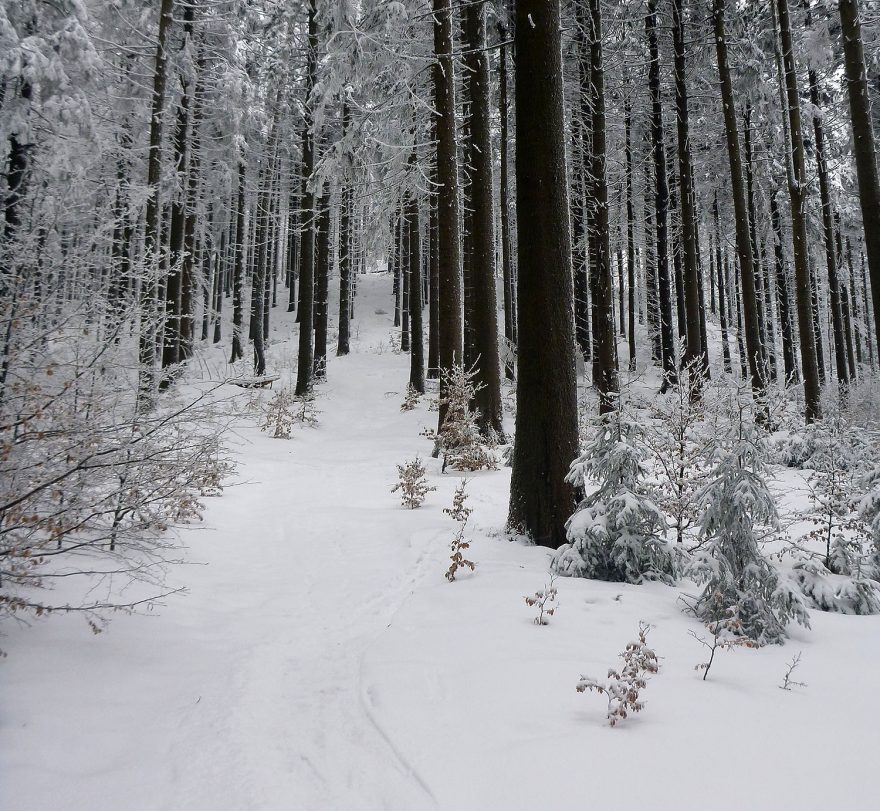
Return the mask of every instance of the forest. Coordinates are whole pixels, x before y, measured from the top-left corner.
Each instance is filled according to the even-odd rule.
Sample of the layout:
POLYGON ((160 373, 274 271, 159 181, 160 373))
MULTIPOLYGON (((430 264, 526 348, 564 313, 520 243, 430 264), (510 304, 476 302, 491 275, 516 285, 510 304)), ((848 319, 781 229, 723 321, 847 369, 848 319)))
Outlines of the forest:
POLYGON ((856 808, 872 804, 880 601, 880 10, 878 0, 2 0, 0 15, 0 773, 12 809, 456 809, 560 807, 677 808, 839 808, 844 783, 856 808))

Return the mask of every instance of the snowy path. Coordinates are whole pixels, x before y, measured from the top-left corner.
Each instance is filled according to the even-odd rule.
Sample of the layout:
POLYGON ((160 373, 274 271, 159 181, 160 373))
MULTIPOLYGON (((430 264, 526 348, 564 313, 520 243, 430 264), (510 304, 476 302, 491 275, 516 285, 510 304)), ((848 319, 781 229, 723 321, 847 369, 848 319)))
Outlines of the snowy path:
MULTIPOLYGON (((419 432, 436 418, 423 404, 411 413, 400 413, 407 359, 388 351, 390 281, 382 277, 362 280, 352 356, 330 359, 329 381, 321 387, 319 429, 297 429, 291 441, 274 440, 243 423, 232 448, 239 461, 238 483, 208 505, 204 524, 181 532, 193 564, 172 573, 189 590, 153 616, 118 617, 104 635, 92 636, 78 617, 59 617, 27 629, 11 627, 2 642, 10 657, 0 664, 0 807, 25 811, 370 811, 575 809, 590 806, 625 809, 784 809, 873 808, 870 779, 880 751, 877 641, 880 618, 813 615, 813 631, 796 630, 786 647, 721 654, 707 683, 693 671, 703 652, 686 631, 700 628, 681 614, 678 588, 561 581, 559 611, 547 628, 537 628, 522 598, 546 582, 546 552, 507 541, 500 533, 506 510, 509 470, 475 474, 470 485, 472 555, 478 569, 450 586, 443 578, 453 525, 443 513, 459 480, 428 459, 429 478, 439 488, 418 511, 403 510, 390 490, 396 479, 395 464, 431 450, 419 432), (661 657, 661 673, 649 684, 647 711, 614 731, 604 726, 604 701, 573 690, 580 673, 602 676, 641 621, 652 623, 651 641, 661 657), (787 693, 777 687, 788 659, 802 649, 801 677, 810 687, 787 693)), ((291 325, 281 316, 270 358, 277 368, 289 367, 291 325)), ((207 365, 223 362, 220 349, 209 351, 207 365)))

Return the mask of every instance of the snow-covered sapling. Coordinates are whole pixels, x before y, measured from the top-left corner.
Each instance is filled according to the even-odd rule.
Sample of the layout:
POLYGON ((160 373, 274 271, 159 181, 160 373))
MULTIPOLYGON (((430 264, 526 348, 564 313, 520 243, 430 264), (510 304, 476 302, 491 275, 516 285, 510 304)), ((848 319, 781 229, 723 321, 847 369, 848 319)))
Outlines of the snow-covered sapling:
POLYGON ((707 624, 730 618, 739 621, 735 628, 759 644, 780 643, 785 639, 785 626, 792 618, 809 627, 808 615, 800 594, 791 588, 759 550, 758 527, 778 527, 778 517, 774 499, 767 485, 763 440, 746 414, 751 405, 739 402, 731 436, 721 442, 715 454, 715 466, 700 494, 699 502, 703 512, 700 535, 705 547, 695 554, 689 573, 694 580, 705 585, 702 593, 690 607, 696 615, 707 624))
POLYGON ((469 549, 470 545, 465 539, 465 531, 472 509, 466 506, 465 502, 468 497, 466 491, 467 479, 463 479, 455 491, 452 508, 444 508, 443 512, 459 523, 459 527, 450 545, 451 554, 450 559, 451 563, 445 574, 446 579, 450 582, 454 581, 459 568, 466 567, 473 571, 475 570, 475 563, 464 557, 464 552, 469 549))
POLYGON ((646 704, 640 698, 640 692, 647 687, 647 675, 658 673, 659 665, 655 652, 647 646, 646 637, 651 627, 642 622, 639 626, 638 640, 628 643, 625 649, 620 655, 624 663, 620 671, 609 669, 607 680, 601 681, 589 676, 582 676, 576 687, 577 692, 594 691, 606 696, 608 703, 607 717, 610 726, 614 726, 620 721, 628 717, 628 712, 640 712, 646 704))
POLYGON ((260 426, 262 431, 267 432, 271 431, 273 438, 280 438, 289 439, 294 425, 299 424, 303 426, 316 427, 318 422, 314 396, 310 394, 305 396, 296 396, 290 387, 276 391, 266 407, 264 422, 260 426))
POLYGON ((531 596, 527 596, 524 598, 527 605, 537 609, 537 614, 534 620, 534 623, 541 626, 549 624, 549 617, 553 616, 558 608, 557 597, 558 593, 555 585, 556 575, 550 575, 549 584, 545 584, 543 588, 537 591, 531 596))
POLYGON ((392 493, 400 491, 402 505, 411 509, 419 508, 423 503, 428 492, 435 491, 436 487, 428 485, 425 473, 425 466, 417 455, 413 460, 402 465, 397 465, 399 481, 392 489, 392 493))
POLYGON ((788 664, 787 669, 783 677, 782 684, 779 685, 780 689, 790 691, 792 687, 802 687, 806 688, 808 685, 802 682, 796 681, 792 678, 795 670, 799 667, 801 660, 802 652, 798 652, 788 664))
POLYGON ((597 483, 599 488, 585 498, 567 524, 567 543, 560 547, 552 563, 553 570, 560 574, 617 582, 641 583, 646 580, 673 581, 675 574, 674 558, 665 538, 665 517, 652 499, 646 484, 645 452, 635 441, 641 430, 637 422, 628 418, 619 403, 614 412, 599 417, 591 440, 582 456, 573 462, 566 480, 576 488, 584 488, 588 480, 597 483))
MULTIPOLYGON (((696 665, 694 669, 703 672, 702 680, 706 680, 717 650, 732 650, 737 647, 758 647, 757 643, 742 633, 741 621, 733 615, 734 611, 728 610, 728 616, 707 624, 712 636, 711 641, 691 630, 688 633, 710 651, 708 661, 696 665)), ((722 603, 722 596, 720 592, 716 597, 717 602, 722 603)))
POLYGON ((447 409, 439 431, 427 429, 422 434, 435 443, 435 455, 443 454, 443 472, 448 467, 460 471, 496 470, 498 466, 496 458, 485 438, 481 436, 478 424, 478 413, 471 409, 475 394, 483 386, 474 382, 475 369, 466 370, 462 365, 454 365, 451 369, 442 371, 443 385, 438 405, 447 409))

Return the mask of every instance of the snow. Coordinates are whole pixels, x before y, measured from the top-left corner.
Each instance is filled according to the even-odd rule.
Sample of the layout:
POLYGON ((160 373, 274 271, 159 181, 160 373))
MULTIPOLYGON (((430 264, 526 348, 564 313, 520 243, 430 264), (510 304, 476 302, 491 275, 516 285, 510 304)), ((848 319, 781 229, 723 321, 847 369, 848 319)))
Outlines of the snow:
MULTIPOLYGON (((706 631, 682 613, 679 588, 558 578, 558 610, 543 627, 523 599, 546 584, 549 553, 504 535, 510 468, 469 474, 469 556, 478 566, 449 583, 443 577, 456 524, 442 513, 462 477, 441 471, 420 431, 437 420, 424 400, 411 412, 399 411, 408 377, 408 357, 389 351, 391 279, 378 275, 359 279, 351 356, 329 359, 328 382, 319 388, 319 428, 296 428, 290 441, 272 439, 244 419, 229 438, 239 467, 234 485, 208 504, 204 523, 180 531, 190 564, 172 572, 172 583, 189 589, 148 615, 117 616, 104 634, 93 635, 79 617, 53 617, 29 627, 10 625, 0 643, 9 656, 0 665, 0 806, 18 811, 264 809, 331 810, 601 808, 825 809, 876 805, 873 770, 880 753, 878 667, 880 618, 811 613, 812 631, 793 626, 786 646, 718 653, 705 683, 694 669, 707 655, 687 630, 706 631), (604 674, 637 632, 640 619, 652 625, 648 641, 661 661, 644 694, 646 709, 611 729, 605 724, 606 699, 574 691, 581 673, 604 674), (419 453, 425 459, 429 483, 438 487, 418 510, 403 509, 393 493, 397 465, 419 453), (808 686, 779 690, 788 662, 801 650, 803 661, 792 677, 808 686)), ((269 369, 288 380, 296 345, 290 316, 275 308, 269 369)), ((226 347, 206 349, 198 368, 220 377, 226 347)))

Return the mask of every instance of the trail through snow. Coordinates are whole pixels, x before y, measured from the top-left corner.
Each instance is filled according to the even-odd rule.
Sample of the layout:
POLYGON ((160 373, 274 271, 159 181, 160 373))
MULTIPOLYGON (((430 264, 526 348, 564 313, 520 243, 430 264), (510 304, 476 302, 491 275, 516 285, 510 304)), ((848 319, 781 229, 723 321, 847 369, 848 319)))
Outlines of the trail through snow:
MULTIPOLYGON (((78 617, 54 617, 31 628, 10 627, 1 645, 10 655, 0 666, 0 807, 17 811, 240 811, 388 811, 613 808, 815 809, 873 808, 872 777, 880 751, 877 679, 879 618, 812 615, 813 631, 796 629, 785 647, 718 655, 707 683, 694 670, 704 653, 686 631, 701 628, 682 614, 677 588, 559 580, 559 610, 547 627, 536 627, 522 598, 546 583, 547 552, 503 537, 510 470, 476 473, 467 488, 474 511, 468 533, 477 570, 450 585, 443 579, 454 524, 442 513, 461 477, 440 474, 438 461, 425 459, 434 491, 420 510, 405 510, 392 492, 397 464, 432 449, 419 432, 437 419, 424 400, 414 412, 400 413, 408 359, 390 351, 390 281, 386 275, 360 279, 352 356, 332 359, 318 399, 320 427, 295 430, 291 441, 274 440, 244 420, 231 440, 240 467, 223 497, 209 501, 204 524, 181 530, 190 565, 174 570, 172 578, 189 589, 151 616, 118 617, 102 635, 93 636, 78 617), (581 673, 602 677, 642 621, 653 624, 650 641, 661 657, 661 671, 649 684, 647 710, 613 731, 604 724, 604 700, 573 689, 581 673), (801 649, 804 661, 796 677, 810 685, 787 693, 778 688, 786 663, 801 649)), ((289 317, 275 309, 270 364, 289 376, 295 331, 289 317)), ((225 347, 206 350, 201 363, 215 375, 222 372, 225 347)))

